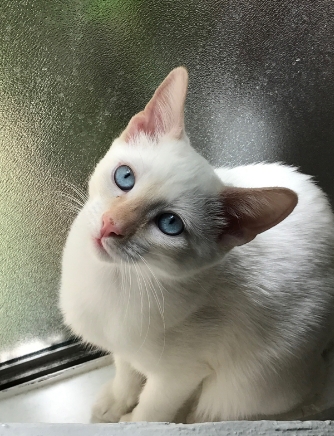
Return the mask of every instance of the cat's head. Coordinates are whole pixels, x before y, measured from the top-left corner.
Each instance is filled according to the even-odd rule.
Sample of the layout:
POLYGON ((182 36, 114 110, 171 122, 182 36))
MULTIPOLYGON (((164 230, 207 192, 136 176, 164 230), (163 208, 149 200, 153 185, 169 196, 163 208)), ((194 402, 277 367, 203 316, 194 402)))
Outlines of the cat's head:
POLYGON ((184 276, 215 262, 234 246, 249 242, 258 234, 277 224, 291 212, 297 203, 297 197, 293 192, 283 188, 249 189, 226 187, 218 177, 209 163, 192 148, 184 128, 184 109, 188 78, 187 71, 181 67, 172 71, 159 87, 143 111, 133 117, 124 131, 114 142, 104 158, 98 163, 89 183, 89 199, 84 210, 92 246, 93 255, 106 262, 117 263, 127 262, 131 264, 141 262, 158 273, 175 277, 184 276))

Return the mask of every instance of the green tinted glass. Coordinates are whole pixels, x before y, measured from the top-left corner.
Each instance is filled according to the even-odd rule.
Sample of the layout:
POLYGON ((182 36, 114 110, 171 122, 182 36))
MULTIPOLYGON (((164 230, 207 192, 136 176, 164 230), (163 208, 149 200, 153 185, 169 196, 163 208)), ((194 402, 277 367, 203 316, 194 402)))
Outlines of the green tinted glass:
POLYGON ((61 253, 68 229, 81 200, 73 186, 85 189, 87 179, 95 164, 134 113, 143 108, 157 86, 173 67, 184 64, 190 72, 190 88, 186 110, 186 122, 193 145, 215 165, 232 165, 264 160, 282 160, 300 167, 306 172, 316 175, 321 186, 333 197, 332 163, 334 159, 333 115, 334 111, 334 75, 331 62, 334 45, 331 29, 334 16, 332 0, 293 2, 289 0, 276 1, 220 0, 162 1, 154 0, 2 0, 0 7, 0 347, 0 357, 2 361, 60 342, 68 337, 57 306, 61 253))

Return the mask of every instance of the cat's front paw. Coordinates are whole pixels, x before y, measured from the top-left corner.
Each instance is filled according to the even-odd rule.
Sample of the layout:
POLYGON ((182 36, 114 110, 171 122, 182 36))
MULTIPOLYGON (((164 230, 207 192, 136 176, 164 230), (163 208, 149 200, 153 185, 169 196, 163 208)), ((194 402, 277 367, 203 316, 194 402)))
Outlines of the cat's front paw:
POLYGON ((129 408, 125 402, 117 400, 114 396, 112 390, 112 383, 109 382, 104 386, 99 394, 97 399, 92 409, 91 420, 89 420, 93 423, 114 423, 119 422, 121 416, 128 412, 129 408))
POLYGON ((196 420, 196 418, 195 411, 193 411, 189 413, 186 417, 185 424, 193 424, 199 421, 196 420))
POLYGON ((130 413, 128 413, 124 415, 122 415, 119 421, 120 422, 131 422, 132 420, 132 414, 133 416, 132 412, 130 413))

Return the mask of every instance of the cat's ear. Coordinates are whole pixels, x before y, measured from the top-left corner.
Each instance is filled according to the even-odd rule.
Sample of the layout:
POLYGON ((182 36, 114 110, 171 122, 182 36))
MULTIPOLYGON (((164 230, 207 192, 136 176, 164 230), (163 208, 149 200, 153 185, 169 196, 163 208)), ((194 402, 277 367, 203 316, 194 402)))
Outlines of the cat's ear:
POLYGON ((144 110, 135 115, 130 121, 128 125, 120 137, 127 142, 139 135, 140 133, 144 133, 152 137, 158 138, 167 135, 178 140, 182 137, 184 130, 184 107, 187 90, 188 78, 188 74, 186 69, 181 66, 171 71, 155 92, 152 98, 146 106, 144 110))
POLYGON ((221 237, 221 241, 225 244, 232 246, 242 245, 251 241, 259 234, 275 226, 287 217, 293 210, 297 204, 298 200, 297 194, 292 190, 284 188, 242 188, 226 187, 222 192, 221 197, 223 208, 223 215, 226 222, 221 237))

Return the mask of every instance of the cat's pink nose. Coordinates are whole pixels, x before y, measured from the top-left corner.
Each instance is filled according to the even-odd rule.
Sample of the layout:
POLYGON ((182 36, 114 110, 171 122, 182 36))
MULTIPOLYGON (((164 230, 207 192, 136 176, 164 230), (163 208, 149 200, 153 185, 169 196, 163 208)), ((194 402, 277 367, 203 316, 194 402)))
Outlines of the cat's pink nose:
POLYGON ((123 234, 120 228, 114 221, 111 216, 109 212, 107 212, 103 214, 102 219, 102 226, 100 234, 100 238, 104 237, 108 237, 123 236, 123 234))

